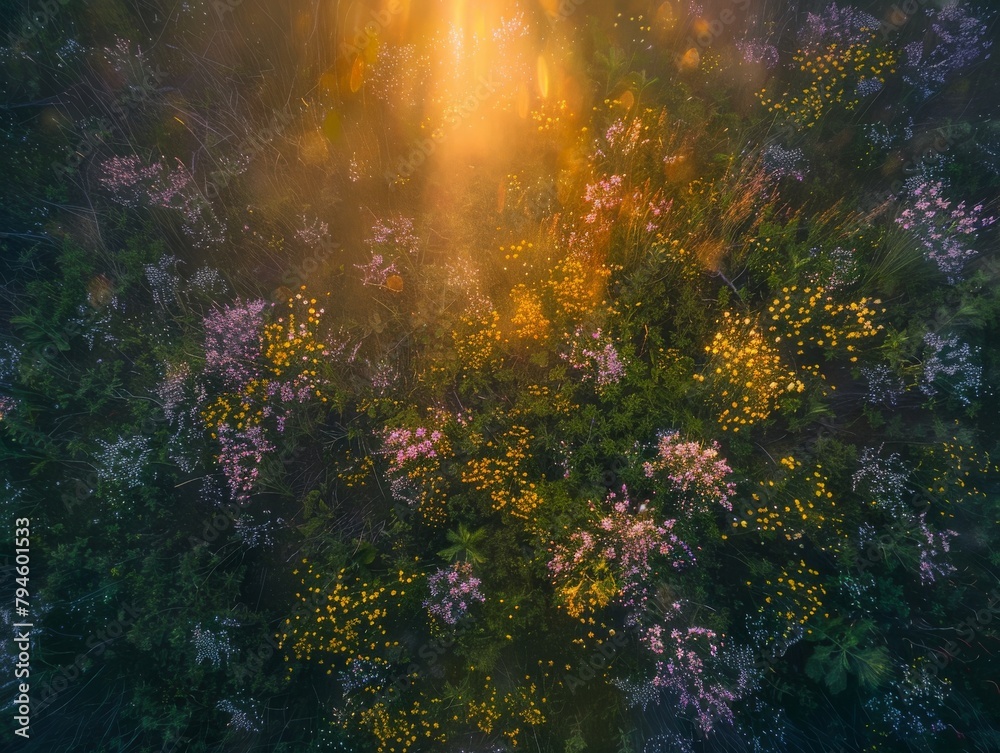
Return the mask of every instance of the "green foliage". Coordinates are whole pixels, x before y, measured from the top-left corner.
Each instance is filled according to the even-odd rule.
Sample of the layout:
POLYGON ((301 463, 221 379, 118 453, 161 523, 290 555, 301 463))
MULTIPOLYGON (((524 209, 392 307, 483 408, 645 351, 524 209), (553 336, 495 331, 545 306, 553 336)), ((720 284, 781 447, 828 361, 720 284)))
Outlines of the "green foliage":
POLYGON ((854 677, 861 688, 868 689, 877 687, 885 682, 890 673, 890 654, 885 645, 871 645, 871 641, 878 638, 874 635, 874 626, 869 621, 863 621, 856 626, 844 626, 831 623, 827 636, 830 642, 819 644, 814 650, 806 664, 806 673, 809 678, 826 685, 833 694, 839 694, 846 690, 849 677, 854 677))

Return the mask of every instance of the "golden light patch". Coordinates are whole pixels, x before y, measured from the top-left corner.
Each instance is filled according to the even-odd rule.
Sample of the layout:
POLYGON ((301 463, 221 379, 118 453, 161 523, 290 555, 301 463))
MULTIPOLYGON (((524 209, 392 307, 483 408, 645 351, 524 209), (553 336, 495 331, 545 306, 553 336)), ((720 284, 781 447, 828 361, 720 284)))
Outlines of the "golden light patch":
POLYGON ((363 55, 360 54, 356 56, 352 65, 349 77, 349 88, 352 93, 359 91, 363 83, 365 68, 365 61, 363 55))
POLYGON ((336 75, 333 71, 327 71, 320 76, 318 82, 318 87, 323 93, 330 94, 335 94, 338 89, 338 79, 336 75))
POLYGON ((299 147, 299 155, 301 160, 307 164, 314 165, 322 164, 329 156, 329 151, 327 139, 322 131, 318 129, 313 131, 309 131, 304 134, 300 140, 299 147))
POLYGON ((527 86, 523 83, 521 83, 518 88, 516 103, 516 108, 518 116, 522 119, 527 119, 530 109, 530 94, 527 86))
POLYGON ((655 25, 658 31, 665 31, 673 28, 677 21, 677 17, 673 6, 671 2, 663 2, 657 9, 655 16, 655 25))
POLYGON ((704 241, 695 248, 696 255, 699 261, 704 268, 709 271, 715 272, 719 270, 725 251, 725 244, 721 239, 713 238, 704 241))
POLYGON ((323 135, 332 142, 336 142, 340 137, 342 133, 342 127, 340 115, 336 110, 330 110, 324 118, 322 128, 323 135))
POLYGON ((539 55, 537 62, 537 76, 538 92, 542 98, 547 98, 549 94, 550 80, 549 68, 544 56, 539 55))
POLYGON ((696 48, 689 48, 678 62, 679 69, 683 71, 690 71, 698 68, 701 58, 700 54, 696 48))

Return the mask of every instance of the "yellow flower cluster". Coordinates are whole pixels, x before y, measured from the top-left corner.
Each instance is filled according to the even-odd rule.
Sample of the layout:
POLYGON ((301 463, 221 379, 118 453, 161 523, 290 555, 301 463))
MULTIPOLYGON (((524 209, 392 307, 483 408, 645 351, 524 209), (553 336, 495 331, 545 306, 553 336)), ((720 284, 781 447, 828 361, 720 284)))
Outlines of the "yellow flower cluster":
POLYGON ((812 128, 831 105, 841 105, 850 112, 862 101, 857 91, 857 82, 864 80, 885 84, 887 74, 895 73, 896 53, 890 50, 874 48, 870 42, 858 42, 845 46, 832 43, 823 48, 800 51, 793 57, 801 73, 807 74, 804 88, 798 93, 787 92, 777 99, 770 98, 765 90, 758 93, 759 100, 772 112, 782 113, 799 127, 812 128))
POLYGON ((713 390, 712 396, 720 410, 717 418, 723 430, 731 429, 735 432, 741 428, 765 419, 780 407, 779 399, 782 394, 801 392, 805 389, 804 384, 783 364, 779 352, 768 340, 755 320, 750 317, 739 317, 725 311, 713 340, 705 349, 710 356, 707 367, 703 373, 695 375, 695 379, 703 383, 709 382, 713 390))
POLYGON ((842 520, 833 497, 833 492, 828 489, 829 478, 825 475, 821 464, 816 464, 811 471, 803 468, 801 463, 791 455, 780 459, 781 465, 787 470, 776 480, 759 481, 759 490, 751 494, 752 504, 744 508, 742 520, 732 522, 733 528, 746 528, 756 526, 757 531, 779 533, 788 541, 800 540, 804 535, 809 535, 821 549, 836 548, 845 537, 841 528, 842 520), (816 540, 824 531, 831 531, 835 536, 816 540))
POLYGON ((666 238, 662 233, 657 232, 651 253, 664 262, 674 265, 678 268, 683 278, 688 279, 695 279, 701 272, 696 255, 689 251, 679 240, 666 238))
MULTIPOLYGON (((419 698, 408 708, 391 708, 382 700, 357 714, 361 727, 369 731, 378 740, 377 753, 408 753, 427 743, 444 744, 447 740, 439 722, 433 720, 439 715, 442 702, 438 699, 430 699, 423 707, 419 698)), ((345 729, 350 726, 345 719, 345 729)))
POLYGON ((546 132, 554 130, 562 124, 563 119, 570 119, 574 116, 569 111, 567 100, 562 99, 550 102, 547 100, 543 100, 542 105, 539 109, 532 111, 530 115, 533 122, 537 124, 537 128, 538 132, 546 132))
MULTIPOLYGON (((501 181, 498 187, 497 206, 497 212, 502 214, 507 207, 512 203, 511 198, 515 201, 519 197, 523 196, 524 189, 519 177, 516 173, 506 175, 501 181)), ((505 247, 501 246, 499 250, 503 251, 505 247)))
MULTIPOLYGON (((765 603, 777 606, 781 615, 791 624, 804 625, 819 614, 823 606, 823 598, 827 593, 819 577, 819 572, 808 567, 803 560, 796 565, 792 563, 782 569, 775 581, 765 580, 765 589, 769 594, 764 598, 765 603)), ((829 613, 823 613, 823 618, 829 618, 829 613)), ((811 633, 812 629, 807 629, 807 633, 811 633)), ((752 585, 748 580, 747 585, 752 585)))
POLYGON ((453 457, 454 451, 445 429, 448 418, 447 413, 439 413, 428 407, 429 418, 428 435, 435 430, 440 430, 440 437, 433 442, 434 456, 422 454, 412 460, 408 460, 400 471, 419 492, 416 502, 416 511, 428 525, 443 525, 447 520, 446 502, 447 498, 447 483, 441 469, 442 460, 453 457))
POLYGON ((306 388, 323 402, 329 401, 321 388, 321 380, 318 370, 323 363, 322 358, 327 346, 318 338, 324 308, 319 308, 317 299, 304 296, 305 286, 287 301, 288 313, 263 327, 261 341, 266 370, 264 378, 249 380, 239 393, 220 393, 200 411, 200 418, 216 439, 219 426, 230 423, 238 430, 263 423, 268 397, 268 387, 278 379, 292 380, 296 390, 306 388))
POLYGON ((599 306, 605 305, 605 292, 607 282, 612 270, 602 263, 595 263, 582 253, 571 253, 555 265, 548 284, 553 293, 559 311, 568 316, 581 318, 591 313, 599 306))
POLYGON ((469 371, 478 371, 493 362, 497 346, 502 340, 499 313, 492 309, 484 313, 467 313, 460 317, 461 328, 453 331, 452 336, 457 356, 463 368, 469 371))
MULTIPOLYGON (((505 272, 523 272, 524 278, 530 278, 536 270, 536 265, 541 263, 541 258, 535 252, 535 247, 533 243, 523 239, 515 244, 511 244, 506 247, 500 246, 500 251, 504 253, 504 264, 501 269, 505 272)), ((546 257, 545 262, 550 260, 546 257)))
MULTIPOLYGON (((485 735, 491 735, 497 732, 506 738, 511 747, 518 747, 521 740, 522 726, 532 727, 545 724, 546 718, 541 708, 547 701, 546 697, 541 697, 537 686, 527 674, 524 685, 518 685, 510 692, 500 695, 491 677, 486 675, 482 691, 476 694, 477 698, 464 699, 460 694, 456 700, 465 704, 465 721, 485 735)), ((453 721, 460 721, 459 714, 453 714, 453 721)))
POLYGON ((270 363, 275 375, 279 376, 288 369, 294 369, 296 374, 312 382, 310 386, 318 397, 322 395, 316 384, 319 378, 316 368, 320 362, 319 358, 327 346, 318 339, 324 308, 318 307, 318 299, 304 296, 305 286, 287 302, 287 312, 262 329, 262 349, 265 359, 270 363))
POLYGON ((487 492, 492 502, 492 509, 498 512, 503 511, 523 520, 529 520, 542 501, 536 490, 536 484, 528 482, 527 464, 531 461, 530 444, 534 438, 526 427, 515 425, 504 432, 496 442, 490 440, 485 443, 485 449, 494 454, 484 457, 471 459, 462 473, 462 482, 473 485, 476 491, 487 492))
POLYGON ((365 485, 374 468, 374 460, 369 454, 357 460, 351 452, 347 449, 342 460, 340 469, 337 474, 338 479, 348 488, 365 485))
POLYGON ((851 354, 850 361, 857 362, 857 341, 876 336, 884 329, 883 325, 874 323, 875 317, 885 313, 885 308, 877 309, 872 307, 881 305, 881 300, 864 297, 849 303, 836 303, 823 286, 801 288, 794 285, 782 289, 782 294, 773 299, 768 309, 773 324, 767 329, 774 337, 774 343, 789 342, 797 349, 797 355, 804 355, 807 344, 831 350, 840 348, 851 354))
MULTIPOLYGON (((279 649, 286 651, 285 660, 289 661, 291 656, 309 661, 317 654, 317 663, 323 665, 342 662, 345 666, 356 660, 385 663, 385 659, 379 655, 399 648, 400 643, 387 638, 387 622, 393 607, 398 607, 408 588, 419 576, 399 571, 395 580, 386 584, 358 579, 348 580, 345 570, 341 570, 331 587, 324 594, 321 575, 303 558, 306 571, 300 580, 304 589, 295 595, 310 608, 307 614, 285 619, 281 632, 276 635, 279 649)), ((333 674, 332 666, 327 668, 327 674, 333 674)))
POLYGON ((607 606, 619 593, 619 586, 607 561, 602 557, 589 558, 583 567, 576 567, 556 584, 558 603, 565 608, 568 615, 574 618, 580 618, 586 613, 593 613, 607 606))
POLYGON ((416 506, 416 511, 427 524, 433 526, 441 526, 447 522, 447 511, 446 504, 447 500, 446 483, 444 476, 438 473, 439 463, 431 470, 421 473, 414 473, 408 474, 411 479, 419 483, 419 494, 416 506))
POLYGON ((496 690, 494 686, 490 698, 480 701, 470 701, 466 707, 467 721, 475 724, 476 728, 485 734, 491 734, 495 724, 502 718, 502 714, 497 705, 496 690))
MULTIPOLYGON (((1000 466, 991 459, 989 453, 964 444, 958 437, 953 436, 950 441, 942 442, 939 446, 927 449, 927 459, 921 461, 918 470, 926 464, 931 466, 931 477, 926 488, 929 493, 935 495, 943 495, 944 500, 951 502, 964 496, 986 498, 987 492, 979 488, 977 483, 987 474, 1000 474, 1000 466)), ((941 510, 940 515, 946 515, 945 511, 941 510)))
POLYGON ((518 415, 529 414, 537 417, 547 415, 569 415, 579 409, 579 405, 572 402, 568 397, 569 390, 565 388, 554 394, 548 385, 527 384, 519 396, 518 407, 511 411, 508 415, 512 417, 518 415), (536 398, 531 400, 526 398, 536 398))
POLYGON ((509 293, 514 305, 511 317, 511 323, 515 337, 523 341, 543 342, 549 338, 549 330, 551 322, 545 317, 541 299, 537 292, 528 288, 524 284, 519 284, 509 293))
POLYGON ((252 410, 251 404, 246 398, 252 399, 259 388, 262 394, 267 383, 262 383, 258 380, 253 380, 248 384, 246 389, 242 395, 237 395, 225 393, 219 395, 202 409, 199 414, 203 424, 211 430, 211 435, 213 439, 217 438, 217 431, 219 427, 228 422, 231 417, 235 420, 237 429, 259 424, 263 418, 262 410, 263 406, 259 406, 256 410, 252 410))

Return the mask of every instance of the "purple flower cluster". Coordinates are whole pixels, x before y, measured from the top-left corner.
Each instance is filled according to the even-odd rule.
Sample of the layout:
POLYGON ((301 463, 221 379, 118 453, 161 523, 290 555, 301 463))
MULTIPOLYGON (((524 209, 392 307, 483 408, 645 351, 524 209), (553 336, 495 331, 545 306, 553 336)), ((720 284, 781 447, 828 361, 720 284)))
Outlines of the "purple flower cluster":
POLYGON ((227 699, 222 699, 216 705, 216 709, 232 715, 227 726, 246 733, 259 733, 263 722, 259 713, 250 702, 241 699, 237 702, 227 699))
POLYGON ((615 209, 620 205, 622 200, 623 180, 621 175, 611 175, 586 186, 584 200, 592 206, 584 220, 589 224, 595 224, 603 212, 609 212, 615 209))
MULTIPOLYGON (((626 621, 632 626, 639 623, 646 608, 652 591, 653 558, 658 555, 669 559, 675 569, 695 560, 689 547, 672 532, 675 520, 667 520, 658 525, 641 505, 636 512, 624 486, 620 498, 612 491, 606 498, 607 509, 590 529, 578 531, 571 535, 567 544, 557 546, 548 566, 551 575, 559 581, 592 564, 594 560, 601 560, 612 568, 618 588, 618 600, 627 611, 626 621)), ((597 512, 596 506, 591 503, 591 511, 597 512)))
POLYGON ((989 56, 988 51, 991 45, 988 25, 970 13, 966 6, 956 3, 940 10, 928 9, 930 37, 909 43, 904 49, 904 80, 919 89, 924 96, 928 97, 943 86, 950 78, 989 56))
POLYGON ((865 400, 869 405, 883 404, 889 406, 895 406, 905 390, 905 386, 901 378, 897 376, 887 364, 878 364, 870 367, 862 367, 861 372, 867 384, 865 400))
POLYGON ((732 510, 731 499, 735 493, 735 484, 726 480, 733 472, 725 459, 719 457, 719 444, 713 441, 707 448, 698 442, 683 441, 677 431, 670 431, 661 435, 658 445, 658 455, 655 460, 644 464, 644 470, 647 477, 662 476, 668 481, 674 490, 683 494, 679 505, 686 514, 708 511, 710 504, 718 504, 727 510, 732 510))
POLYGON ((100 184, 111 193, 112 201, 134 209, 144 200, 154 207, 179 211, 182 219, 182 230, 201 248, 223 242, 225 238, 224 230, 208 202, 198 189, 191 174, 179 159, 174 169, 168 169, 161 160, 146 167, 136 156, 124 157, 113 157, 102 162, 100 184))
POLYGON ((480 590, 481 580, 473 576, 472 564, 464 561, 457 561, 448 567, 440 569, 428 577, 428 585, 430 596, 424 603, 430 614, 448 625, 454 626, 468 614, 469 609, 473 603, 482 603, 486 600, 480 590))
POLYGON ((390 473, 398 473, 403 471, 415 461, 422 459, 433 459, 438 457, 439 444, 444 437, 441 431, 420 427, 416 429, 399 428, 387 431, 383 437, 384 451, 389 457, 390 473))
POLYGON ((941 717, 950 691, 949 683, 937 675, 932 667, 924 665, 912 666, 903 664, 895 675, 899 678, 890 681, 885 691, 871 698, 865 705, 868 710, 879 715, 901 739, 914 739, 940 733, 946 730, 947 726, 941 717))
POLYGON ((361 265, 355 265, 355 267, 361 270, 362 278, 362 284, 368 286, 384 286, 388 278, 392 275, 398 274, 398 270, 394 262, 386 263, 382 254, 373 254, 371 259, 367 264, 361 265))
POLYGON ((805 159, 801 148, 786 149, 776 144, 772 144, 763 153, 763 169, 773 178, 778 179, 790 177, 800 182, 804 180, 805 159))
POLYGON ((894 453, 881 457, 882 448, 867 447, 863 450, 859 462, 859 468, 852 477, 852 490, 862 495, 864 500, 889 513, 895 515, 903 514, 907 508, 905 496, 910 474, 898 454, 894 453))
POLYGON ((414 231, 414 222, 412 218, 398 216, 385 220, 377 219, 372 227, 370 235, 365 241, 373 252, 393 253, 406 256, 413 256, 419 251, 420 243, 414 231))
POLYGON ((855 91, 859 98, 866 98, 874 95, 881 91, 884 87, 883 82, 876 77, 869 77, 858 80, 855 91))
POLYGON ((170 422, 174 422, 181 416, 181 406, 185 398, 186 392, 185 388, 191 373, 187 362, 182 362, 176 366, 167 364, 163 378, 157 386, 156 391, 166 418, 170 422))
POLYGON ((937 395, 936 381, 943 376, 949 378, 953 392, 963 404, 968 405, 972 397, 978 394, 982 378, 982 367, 973 362, 976 355, 967 343, 962 343, 957 336, 944 337, 928 331, 922 340, 929 352, 923 363, 923 373, 920 383, 921 392, 929 396, 937 395))
POLYGON ((219 426, 217 432, 220 451, 218 457, 219 464, 227 480, 232 498, 238 502, 247 502, 259 476, 259 468, 265 456, 276 448, 267 438, 261 425, 250 426, 240 430, 234 430, 224 423, 219 426))
POLYGON ((147 187, 147 197, 150 203, 154 206, 167 209, 176 209, 183 208, 193 188, 193 178, 182 163, 178 160, 176 169, 169 170, 161 163, 155 166, 159 168, 155 179, 147 187))
POLYGON ((338 672, 338 676, 341 686, 342 692, 346 695, 370 688, 379 688, 383 686, 386 680, 388 666, 382 659, 370 659, 356 656, 344 671, 338 672))
POLYGON ((657 657, 655 674, 649 682, 654 688, 666 690, 671 693, 680 712, 691 717, 698 728, 704 732, 710 732, 718 721, 729 723, 733 720, 732 704, 740 698, 743 688, 730 689, 718 681, 713 681, 706 665, 705 658, 717 658, 719 650, 719 639, 714 631, 702 627, 674 628, 670 630, 669 642, 664 640, 665 629, 658 625, 648 628, 642 640, 645 647, 657 657))
POLYGON ((269 381, 265 390, 265 395, 279 405, 276 409, 271 405, 265 405, 261 410, 261 415, 266 418, 274 416, 278 432, 284 432, 292 403, 306 403, 314 397, 316 392, 316 385, 296 375, 291 382, 269 381))
POLYGON ((741 40, 736 42, 736 48, 740 54, 744 63, 751 65, 761 65, 769 70, 777 67, 779 60, 779 54, 777 48, 773 45, 755 40, 741 40))
POLYGON ((942 560, 943 556, 950 551, 950 540, 956 537, 957 533, 953 530, 933 531, 928 525, 926 518, 926 510, 917 516, 916 525, 917 542, 920 554, 919 565, 920 578, 923 583, 931 583, 956 571, 954 566, 942 560))
POLYGON ((160 180, 163 172, 163 164, 158 162, 146 167, 136 155, 127 157, 112 157, 101 164, 101 171, 100 183, 104 188, 112 193, 112 199, 121 205, 132 208, 137 207, 148 194, 148 187, 160 180))
POLYGON ((17 408, 19 402, 15 398, 8 396, 0 395, 0 420, 3 420, 17 408))
POLYGON ((264 312, 271 305, 261 299, 215 309, 204 318, 205 337, 204 346, 206 375, 220 378, 228 389, 238 390, 252 380, 259 377, 259 369, 257 363, 261 353, 260 333, 264 322, 264 312))
POLYGON ((202 627, 201 623, 196 624, 192 631, 192 641, 196 650, 195 664, 200 664, 207 660, 216 668, 224 662, 237 654, 237 649, 232 643, 229 628, 239 626, 239 622, 232 618, 226 618, 216 617, 214 621, 215 627, 202 627))
POLYGON ((600 327, 591 333, 589 337, 584 335, 583 327, 577 327, 572 336, 567 336, 570 346, 569 352, 561 353, 561 357, 581 372, 584 382, 593 379, 600 389, 619 382, 625 376, 625 364, 621 359, 611 339, 603 335, 600 327))
MULTIPOLYGON (((658 622, 640 629, 640 643, 655 659, 655 670, 651 678, 638 682, 619 680, 614 683, 628 694, 630 705, 638 705, 644 708, 659 702, 664 690, 672 697, 679 712, 690 718, 703 734, 709 732, 720 722, 732 723, 734 717, 732 706, 756 686, 759 676, 747 649, 739 650, 724 647, 720 636, 712 630, 698 626, 670 627, 658 622), (736 670, 734 682, 727 683, 710 665, 728 665, 736 670)), ((675 603, 665 608, 664 620, 669 621, 680 617, 680 603, 675 603)))
MULTIPOLYGON (((212 428, 220 444, 219 463, 229 483, 233 498, 241 503, 247 500, 259 473, 258 467, 265 456, 275 448, 261 422, 273 418, 278 431, 283 433, 294 404, 306 403, 315 397, 318 388, 315 378, 300 373, 266 370, 261 333, 265 323, 265 312, 272 305, 260 299, 214 309, 204 319, 205 338, 204 343, 205 364, 202 377, 219 381, 228 399, 243 405, 242 419, 230 417, 212 428)), ((169 375, 161 385, 161 395, 168 417, 177 415, 176 404, 187 376, 181 372, 169 375)), ((211 405, 211 396, 219 395, 219 389, 210 387, 207 382, 199 379, 195 386, 196 415, 211 405)), ((288 339, 307 332, 304 323, 298 332, 289 328, 288 339)), ((318 353, 329 358, 336 349, 324 348, 318 353)))
POLYGON ((150 438, 142 435, 119 436, 112 443, 99 438, 95 440, 101 449, 94 453, 94 464, 98 476, 103 482, 127 489, 134 489, 142 485, 146 469, 153 450, 150 438))
POLYGON ((910 203, 896 219, 898 225, 915 233, 923 246, 925 258, 935 263, 951 282, 957 281, 965 264, 975 253, 960 238, 972 236, 996 222, 996 217, 984 216, 982 203, 967 209, 964 201, 955 206, 944 195, 944 184, 939 181, 925 178, 918 178, 907 182, 906 189, 910 203))
POLYGON ((799 33, 800 45, 803 49, 812 49, 830 44, 836 44, 840 46, 870 42, 880 27, 879 21, 875 17, 852 6, 839 6, 835 3, 831 3, 818 14, 808 13, 805 24, 799 33))
POLYGON ((648 206, 649 218, 645 227, 646 233, 653 233, 662 230, 662 225, 673 206, 673 199, 666 199, 658 194, 653 201, 648 201, 648 206))
POLYGON ((164 255, 157 264, 144 265, 144 271, 152 292, 154 303, 161 308, 165 308, 176 299, 181 280, 180 275, 175 271, 179 260, 173 255, 164 255))
POLYGON ((305 215, 301 215, 302 228, 296 231, 296 236, 307 245, 311 247, 320 247, 324 245, 329 237, 329 225, 316 217, 310 222, 305 215))
POLYGON ((658 525, 643 504, 636 509, 624 486, 620 495, 608 493, 605 510, 599 512, 592 502, 590 508, 597 515, 591 525, 572 534, 566 543, 555 546, 548 568, 555 581, 578 582, 592 580, 594 573, 609 572, 618 591, 616 601, 625 611, 625 624, 638 632, 639 642, 655 658, 656 670, 652 679, 634 686, 627 682, 617 683, 645 706, 666 690, 674 693, 680 710, 690 713, 702 731, 710 731, 717 720, 732 720, 731 704, 745 691, 742 682, 751 680, 750 673, 741 673, 736 689, 729 689, 719 681, 711 680, 704 659, 717 657, 720 643, 715 632, 701 627, 668 627, 681 615, 682 603, 657 598, 653 606, 657 560, 662 558, 675 569, 695 561, 691 549, 671 531, 677 522, 669 519, 658 525), (704 649, 699 643, 707 643, 707 658, 704 649))
MULTIPOLYGON (((626 122, 626 118, 619 118, 612 123, 605 132, 605 139, 611 149, 619 149, 623 155, 628 155, 638 147, 649 143, 650 139, 642 137, 643 131, 643 124, 641 118, 633 118, 631 122, 626 122)), ((611 176, 612 179, 619 176, 611 176)))
POLYGON ((810 257, 817 259, 823 266, 822 272, 813 273, 811 278, 814 283, 830 290, 836 290, 851 286, 857 282, 859 274, 857 257, 854 250, 838 246, 832 249, 823 249, 815 248, 810 250, 810 257))

